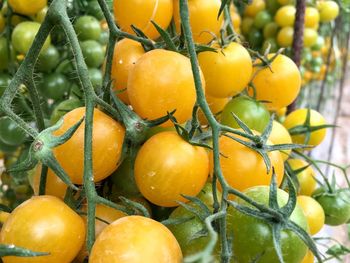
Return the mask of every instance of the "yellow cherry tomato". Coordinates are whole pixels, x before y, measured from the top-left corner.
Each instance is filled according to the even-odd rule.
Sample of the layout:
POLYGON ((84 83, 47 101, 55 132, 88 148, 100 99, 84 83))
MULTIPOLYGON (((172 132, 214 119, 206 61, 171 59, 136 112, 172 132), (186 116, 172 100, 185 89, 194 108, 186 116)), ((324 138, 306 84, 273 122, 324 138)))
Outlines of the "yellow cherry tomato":
MULTIPOLYGON (((298 68, 292 60, 286 56, 279 54, 276 58, 271 64, 271 68, 265 68, 261 70, 257 67, 254 68, 253 74, 256 74, 254 80, 253 78, 253 83, 256 89, 256 100, 267 101, 266 105, 269 110, 277 110, 281 108, 285 107, 292 103, 298 95, 300 90, 301 84, 301 76, 298 68)), ((252 95, 254 92, 250 89, 248 94, 252 95)), ((261 63, 258 59, 255 63, 261 63)), ((274 55, 270 54, 269 56, 270 58, 274 55)))
POLYGON ((223 98, 231 97, 241 92, 246 86, 251 78, 252 68, 252 61, 249 52, 240 44, 233 42, 223 49, 218 49, 217 52, 201 52, 198 56, 199 63, 204 75, 206 83, 206 93, 212 97, 223 98))
POLYGON ((133 25, 139 29, 149 37, 149 38, 154 39, 158 38, 160 35, 154 26, 151 22, 152 20, 165 30, 169 25, 171 21, 173 12, 173 0, 145 0, 141 1, 137 0, 113 0, 113 6, 114 14, 116 22, 122 30, 132 34, 135 34, 131 27, 133 25))
MULTIPOLYGON (((305 141, 306 139, 306 134, 292 135, 292 139, 294 143, 302 144, 306 144, 310 145, 315 146, 319 145, 324 139, 326 135, 326 128, 324 128, 319 130, 311 132, 309 141, 305 141)), ((294 127, 304 124, 306 120, 308 109, 298 109, 289 114, 286 118, 283 124, 288 130, 292 129, 294 127)), ((310 127, 320 126, 321 125, 325 125, 326 121, 322 115, 316 111, 311 109, 310 112, 310 127)))
POLYGON ((287 161, 293 171, 299 170, 300 169, 304 167, 308 167, 296 175, 298 180, 299 186, 298 194, 307 196, 311 196, 314 191, 315 191, 317 183, 315 179, 316 175, 315 172, 311 166, 307 166, 310 164, 301 159, 290 159, 287 161))
POLYGON ((305 27, 312 28, 317 28, 319 23, 320 17, 319 13, 317 9, 313 7, 306 7, 305 14, 305 27))
POLYGON ((276 115, 281 118, 282 117, 284 117, 285 116, 287 111, 287 107, 282 107, 284 108, 280 108, 280 109, 276 111, 276 115))
POLYGON ((279 30, 277 37, 277 42, 279 46, 284 47, 291 47, 293 43, 294 30, 293 28, 288 26, 289 27, 284 27, 279 30))
POLYGON ((305 28, 304 31, 304 46, 306 47, 310 47, 317 43, 318 34, 317 31, 311 28, 305 28))
MULTIPOLYGON (((216 37, 220 37, 220 30, 223 23, 223 14, 217 20, 217 16, 220 8, 221 2, 220 0, 192 0, 188 2, 190 22, 191 28, 195 42, 204 44, 208 43, 216 37)), ((181 22, 180 18, 179 5, 179 0, 174 0, 174 19, 177 31, 180 32, 181 28, 180 24, 181 22)))
POLYGON ((154 220, 139 216, 128 216, 117 220, 105 228, 96 241, 92 249, 91 254, 89 259, 89 263, 113 262, 124 263, 138 263, 142 262, 149 263, 153 262, 166 263, 178 263, 182 262, 182 253, 179 245, 176 239, 170 231, 162 224, 154 220))
POLYGON ((320 21, 323 22, 328 22, 334 20, 339 14, 339 8, 338 4, 334 1, 317 1, 317 8, 320 14, 320 21))
MULTIPOLYGON (((221 136, 219 140, 220 152, 222 154, 220 157, 220 163, 223 174, 226 180, 230 186, 240 191, 244 190, 251 187, 261 185, 270 185, 272 173, 272 168, 268 174, 267 169, 262 157, 257 152, 234 140, 225 136, 221 136)), ((278 186, 282 182, 284 171, 283 159, 279 151, 274 151, 267 154, 271 161, 271 165, 275 170, 278 186)), ((213 172, 213 153, 211 150, 210 155, 211 172, 213 172)), ((232 134, 230 135, 247 141, 247 139, 232 134)))
MULTIPOLYGON (((114 172, 118 167, 122 152, 122 147, 125 134, 125 128, 116 121, 98 109, 94 109, 93 128, 93 136, 92 140, 93 146, 93 173, 95 182, 98 182, 104 179, 114 172)), ((84 163, 84 121, 70 139, 65 143, 59 146, 54 149, 54 154, 58 161, 62 167, 70 177, 73 183, 78 184, 83 184, 84 163)), ((85 116, 85 107, 75 109, 64 116, 64 121, 61 127, 53 134, 57 136, 61 135, 85 116)))
POLYGON ((113 81, 113 85, 114 89, 117 93, 118 96, 124 103, 129 104, 129 99, 126 91, 128 78, 130 72, 133 67, 137 61, 145 52, 141 44, 138 42, 128 39, 124 39, 116 43, 114 51, 111 78, 113 81))
MULTIPOLYGON (((224 108, 227 103, 228 103, 229 99, 230 98, 217 98, 206 95, 206 99, 209 106, 213 114, 216 115, 221 112, 224 108)), ((208 124, 206 117, 205 117, 203 112, 200 109, 198 113, 198 118, 202 125, 203 124, 208 124)), ((218 115, 217 118, 218 119, 219 119, 218 115)))
POLYGON ((10 215, 11 214, 3 211, 0 211, 0 225, 4 224, 7 219, 9 218, 10 215))
POLYGON ((299 204, 303 211, 307 219, 309 227, 310 232, 311 236, 316 234, 321 230, 324 225, 325 221, 325 214, 322 207, 316 200, 311 197, 307 196, 298 196, 297 201, 298 205, 299 204))
MULTIPOLYGON (((273 121, 273 125, 271 133, 269 139, 273 144, 291 144, 292 142, 291 136, 290 135, 288 131, 283 125, 276 121, 273 121)), ((283 150, 279 152, 281 152, 281 155, 284 161, 287 160, 290 154, 291 150, 283 150)))
POLYGON ((80 216, 76 213, 61 200, 52 196, 36 196, 26 201, 19 206, 14 210, 6 221, 1 230, 0 241, 1 244, 11 244, 38 252, 46 252, 50 255, 30 258, 26 257, 17 257, 11 256, 2 258, 4 263, 70 263, 78 253, 83 244, 85 237, 85 230, 84 223, 80 216))
POLYGON ((304 258, 301 263, 314 263, 314 257, 313 253, 309 250, 304 258))
POLYGON ((47 0, 8 0, 8 3, 13 10, 15 12, 20 14, 29 16, 37 13, 44 8, 47 4, 47 0))
POLYGON ((286 5, 278 9, 275 15, 275 22, 281 27, 293 26, 294 24, 295 19, 296 9, 294 6, 290 5, 286 5))
POLYGON ((264 0, 253 0, 250 4, 246 6, 244 13, 246 15, 251 17, 255 17, 256 14, 265 9, 266 5, 266 4, 264 0))
MULTIPOLYGON (((130 102, 133 108, 142 118, 146 118, 150 120, 166 116, 168 112, 176 111, 174 115, 179 123, 184 123, 192 117, 192 111, 196 101, 196 94, 194 80, 192 72, 190 60, 186 57, 178 53, 165 50, 157 49, 146 53, 138 60, 130 72, 127 87, 127 91, 130 102)), ((173 122, 169 121, 161 125, 169 127, 173 126, 173 122)), ((203 88, 205 87, 204 79, 202 80, 203 88)))

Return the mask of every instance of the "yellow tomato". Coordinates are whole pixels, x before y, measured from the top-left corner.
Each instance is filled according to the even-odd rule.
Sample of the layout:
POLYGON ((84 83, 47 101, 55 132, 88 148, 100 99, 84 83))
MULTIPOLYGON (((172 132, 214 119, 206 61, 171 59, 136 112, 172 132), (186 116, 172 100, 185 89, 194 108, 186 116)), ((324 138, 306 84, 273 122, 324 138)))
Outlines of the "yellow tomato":
POLYGON ((131 24, 135 26, 146 34, 149 38, 154 39, 158 38, 160 35, 156 29, 151 22, 152 20, 165 30, 169 25, 171 21, 173 12, 173 0, 145 0, 141 1, 137 0, 113 0, 113 6, 114 14, 116 22, 122 30, 132 34, 135 34, 131 27, 131 24))
POLYGON ((178 263, 182 262, 182 253, 179 244, 171 232, 162 224, 154 220, 139 216, 128 216, 117 220, 105 228, 96 241, 92 249, 89 261, 89 263, 115 262, 122 263, 151 263, 155 262, 160 263, 178 263))
POLYGON ((118 96, 124 103, 129 104, 129 99, 126 91, 128 78, 130 72, 133 67, 137 61, 145 52, 141 44, 138 42, 128 39, 124 39, 120 41, 115 45, 112 66, 111 78, 113 81, 113 85, 114 89, 117 93, 118 96))
POLYGON ((312 7, 306 7, 305 14, 305 27, 313 28, 317 28, 319 23, 320 16, 318 10, 316 8, 312 7))
MULTIPOLYGON (((300 172, 296 175, 298 180, 299 185, 299 189, 298 194, 302 195, 311 196, 314 191, 315 191, 317 182, 316 182, 315 178, 316 176, 315 172, 311 166, 309 166, 301 172, 300 172)), ((287 161, 291 168, 291 169, 295 171, 304 167, 308 166, 308 163, 301 159, 290 159, 287 161)))
POLYGON ((310 47, 314 45, 317 41, 318 35, 317 31, 311 28, 305 28, 304 31, 304 46, 306 47, 310 47))
POLYGON ((232 23, 236 32, 240 29, 241 23, 241 17, 238 13, 233 10, 235 9, 231 9, 231 17, 232 23))
MULTIPOLYGON (((311 132, 309 141, 305 141, 306 139, 306 134, 292 135, 292 139, 294 143, 302 144, 306 144, 310 145, 315 146, 319 145, 324 139, 326 135, 326 128, 311 132)), ((298 109, 289 114, 286 118, 283 124, 288 130, 292 129, 294 127, 304 124, 306 120, 308 109, 298 109)), ((311 109, 310 112, 310 127, 320 126, 321 125, 325 125, 326 121, 322 115, 316 111, 311 109)))
MULTIPOLYGON (((93 173, 95 182, 99 182, 107 177, 117 169, 121 157, 123 144, 125 133, 125 128, 116 121, 98 109, 94 109, 93 128, 93 136, 92 140, 93 146, 93 173)), ((84 162, 84 121, 70 139, 65 143, 59 146, 54 149, 54 154, 60 164, 70 177, 73 183, 78 184, 83 184, 84 162)), ((63 125, 53 134, 57 136, 61 135, 80 120, 85 114, 85 107, 77 108, 65 115, 63 125)))
POLYGON ((287 107, 282 107, 284 108, 280 108, 280 109, 276 111, 276 115, 281 118, 282 117, 284 117, 285 116, 287 111, 287 107))
MULTIPOLYGON (((278 55, 275 60, 271 64, 271 68, 265 68, 261 70, 255 66, 253 74, 256 74, 254 80, 253 78, 253 83, 256 89, 256 100, 267 101, 266 105, 269 110, 277 110, 281 108, 285 107, 292 103, 298 95, 300 90, 301 82, 301 76, 298 68, 295 64, 291 59, 284 55, 278 55)), ((253 91, 250 89, 248 94, 252 95, 253 91)), ((269 56, 270 58, 274 55, 270 54, 269 56)), ((261 63, 258 59, 256 62, 261 63)))
MULTIPOLYGON (((273 144, 291 144, 292 142, 291 136, 290 135, 288 131, 283 125, 276 121, 273 121, 273 125, 271 133, 269 139, 273 144)), ((281 152, 281 155, 284 161, 287 160, 290 154, 291 150, 283 150, 279 152, 281 152)))
POLYGON ((37 13, 47 5, 47 0, 8 0, 8 3, 13 10, 14 11, 17 13, 28 16, 33 15, 37 13))
POLYGON ((284 27, 279 30, 277 37, 277 42, 279 46, 284 47, 291 47, 293 43, 294 30, 293 28, 288 26, 289 27, 284 27))
MULTIPOLYGON (((216 115, 222 111, 229 100, 229 98, 217 98, 206 95, 206 99, 211 111, 212 111, 213 114, 216 115)), ((206 117, 205 117, 203 112, 200 109, 198 113, 198 118, 202 125, 203 124, 208 124, 206 117)))
POLYGON ((264 0, 253 0, 250 4, 246 6, 244 13, 246 15, 251 17, 255 17, 256 14, 265 9, 266 5, 264 0))
POLYGON ((334 1, 317 1, 317 8, 320 14, 320 21, 323 22, 328 22, 334 20, 339 14, 339 8, 338 4, 334 1))
POLYGON ((314 263, 314 257, 313 253, 309 250, 301 263, 314 263))
MULTIPOLYGON (((220 0, 192 0, 188 2, 190 21, 191 28, 195 42, 205 44, 210 42, 215 36, 220 37, 220 30, 223 23, 223 14, 217 20, 217 16, 220 8, 221 2, 220 0)), ((180 22, 179 4, 179 0, 174 0, 174 19, 177 30, 179 33, 181 30, 180 22)))
POLYGON ((311 236, 316 234, 321 230, 324 225, 325 221, 325 214, 322 207, 316 200, 311 197, 307 196, 298 196, 297 201, 298 205, 299 204, 303 211, 307 219, 309 227, 310 232, 311 236))
POLYGON ((240 93, 247 85, 250 80, 252 72, 252 61, 249 52, 240 44, 233 42, 223 49, 218 49, 217 52, 213 52, 209 51, 205 52, 201 52, 198 56, 199 63, 204 75, 206 83, 206 93, 212 97, 223 98, 228 98, 240 93))
POLYGON ((281 27, 293 26, 294 25, 296 10, 294 6, 290 5, 286 5, 278 9, 275 15, 275 22, 281 27))

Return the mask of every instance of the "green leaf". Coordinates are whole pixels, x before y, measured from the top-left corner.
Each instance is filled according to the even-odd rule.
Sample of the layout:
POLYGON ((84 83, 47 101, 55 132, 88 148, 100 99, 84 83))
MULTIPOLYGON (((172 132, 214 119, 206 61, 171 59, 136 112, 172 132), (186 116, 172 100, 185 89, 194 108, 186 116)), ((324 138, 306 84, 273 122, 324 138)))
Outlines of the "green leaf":
POLYGON ((10 256, 25 257, 32 257, 49 255, 49 253, 41 252, 34 252, 30 250, 12 245, 8 245, 0 244, 0 257, 10 256))

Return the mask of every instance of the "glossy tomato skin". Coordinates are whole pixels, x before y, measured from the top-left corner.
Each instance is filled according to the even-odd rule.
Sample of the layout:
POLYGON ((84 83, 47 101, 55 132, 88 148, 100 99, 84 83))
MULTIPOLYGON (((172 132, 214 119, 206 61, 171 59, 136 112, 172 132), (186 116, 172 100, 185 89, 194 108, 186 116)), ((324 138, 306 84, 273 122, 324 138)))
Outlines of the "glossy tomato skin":
POLYGON ((127 216, 115 221, 104 229, 97 239, 92 249, 89 261, 89 263, 105 263, 109 262, 130 263, 137 263, 141 262, 150 263, 178 263, 182 262, 182 255, 180 247, 174 236, 172 234, 167 228, 160 223, 151 219, 139 216, 127 216))
MULTIPOLYGON (((242 191, 248 188, 259 185, 270 185, 271 180, 272 170, 267 174, 267 169, 262 157, 255 151, 239 143, 232 139, 222 135, 219 139, 219 145, 221 154, 220 159, 221 169, 226 180, 230 186, 240 191, 242 191)), ((269 152, 269 158, 270 158, 272 167, 274 167, 278 186, 282 181, 284 172, 284 168, 282 156, 278 151, 269 152)), ((211 173, 213 170, 213 154, 211 150, 210 157, 211 173)), ((243 140, 247 140, 236 135, 230 134, 232 136, 243 140)))
POLYGON ((17 146, 21 145, 25 141, 27 137, 25 133, 13 120, 6 116, 4 116, 0 118, 0 140, 4 143, 11 146, 17 146))
POLYGON ((228 102, 222 112, 221 117, 221 123, 229 126, 233 128, 240 128, 240 127, 234 118, 233 113, 251 129, 261 132, 263 132, 269 122, 270 116, 269 112, 263 104, 248 97, 244 96, 240 96, 234 98, 228 102))
POLYGON ((318 1, 317 4, 317 8, 320 14, 320 21, 323 22, 328 22, 333 20, 338 16, 339 12, 339 8, 338 4, 334 1, 318 1))
POLYGON ((142 146, 137 155, 135 163, 135 178, 137 186, 144 197, 151 202, 160 206, 170 207, 180 205, 175 201, 189 202, 180 194, 194 196, 198 194, 203 187, 208 177, 209 171, 209 164, 208 155, 204 148, 194 146, 183 140, 176 132, 161 132, 152 137, 142 146))
POLYGON ((284 47, 291 47, 293 42, 293 39, 294 31, 293 27, 284 27, 280 29, 277 35, 277 42, 279 46, 284 47))
MULTIPOLYGON (((217 17, 221 4, 220 0, 193 0, 188 2, 189 13, 190 19, 190 25, 192 30, 194 41, 198 43, 206 44, 213 40, 214 36, 220 36, 220 31, 223 21, 223 15, 221 15, 218 20, 217 17)), ((181 31, 179 5, 179 0, 174 0, 174 19, 177 30, 179 34, 181 31)))
POLYGON ((298 196, 297 201, 304 213, 308 222, 310 233, 312 235, 314 235, 318 233, 322 228, 325 222, 325 215, 323 209, 319 203, 311 197, 307 196, 303 196, 302 195, 298 196))
POLYGON ((17 13, 24 15, 34 15, 37 13, 47 5, 47 0, 9 0, 8 3, 13 10, 14 11, 17 13))
MULTIPOLYGON (((288 131, 283 125, 278 122, 274 120, 272 128, 269 139, 273 144, 291 144, 292 142, 291 136, 290 135, 288 131)), ((291 150, 281 150, 280 152, 283 159, 285 161, 287 160, 291 152, 291 150)))
POLYGON ((350 219, 350 195, 348 191, 338 191, 332 194, 320 194, 316 192, 313 194, 316 200, 322 207, 324 211, 325 215, 325 224, 333 226, 336 226, 344 224, 350 219))
POLYGON ((7 87, 8 87, 12 79, 11 76, 5 73, 0 73, 0 96, 2 96, 2 95, 7 87))
POLYGON ((247 50, 240 44, 233 42, 223 49, 217 49, 217 52, 213 52, 209 51, 205 52, 201 52, 198 56, 199 63, 204 75, 206 86, 206 93, 212 97, 221 98, 228 98, 241 92, 246 86, 251 78, 252 68, 252 63, 251 58, 247 50), (237 76, 241 76, 238 79, 237 76))
MULTIPOLYGON (((272 237, 271 226, 262 220, 245 215, 234 209, 229 210, 228 222, 229 226, 228 229, 233 232, 233 252, 238 262, 246 263, 253 262, 255 258, 261 255, 258 262, 265 263, 279 262, 274 247, 272 237)), ((303 259, 307 252, 307 247, 299 237, 290 230, 282 230, 281 237, 281 244, 283 257, 285 263, 299 263, 303 259)), ((249 189, 243 192, 255 201, 264 205, 268 206, 269 198, 269 186, 257 186, 249 189)), ((300 207, 297 205, 290 217, 290 220, 297 224, 305 230, 308 228, 306 219, 300 207)), ((279 206, 282 206, 286 204, 288 200, 288 194, 279 188, 277 193, 279 206)), ((244 205, 251 206, 239 198, 237 202, 244 205)))
POLYGON ((113 81, 113 87, 116 92, 118 96, 124 103, 129 104, 130 103, 126 89, 127 89, 127 85, 129 74, 131 70, 137 61, 145 52, 141 44, 138 42, 128 39, 124 39, 116 43, 114 51, 112 66, 111 78, 113 81))
POLYGON ((250 4, 246 6, 244 13, 246 15, 251 17, 255 17, 257 13, 265 9, 266 5, 265 1, 261 0, 253 0, 250 4))
POLYGON ((307 47, 312 47, 317 42, 318 34, 316 30, 311 28, 305 28, 304 33, 304 46, 307 47))
POLYGON ((96 68, 101 66, 104 60, 105 53, 103 48, 101 44, 98 42, 94 40, 87 40, 80 43, 84 58, 86 63, 88 67, 91 67, 96 68))
POLYGON ((44 76, 40 85, 38 86, 43 96, 56 100, 62 100, 68 91, 69 87, 69 82, 67 78, 63 74, 59 73, 52 73, 44 76))
MULTIPOLYGON (((14 29, 12 33, 12 44, 15 50, 16 51, 21 54, 27 54, 28 51, 33 42, 35 37, 39 30, 40 26, 40 24, 36 22, 26 21, 18 24, 14 29)), ((49 36, 46 40, 42 49, 42 51, 46 50, 49 46, 51 42, 51 40, 49 36)))
POLYGON ((314 263, 314 257, 313 253, 309 250, 301 263, 314 263))
POLYGON ((296 9, 294 6, 290 5, 286 5, 277 10, 275 17, 275 22, 281 27, 293 27, 295 19, 296 9))
POLYGON ((313 28, 317 28, 319 23, 320 16, 318 11, 316 8, 312 7, 306 7, 305 14, 305 27, 313 28))
POLYGON ((83 221, 78 214, 57 198, 52 196, 37 196, 30 199, 23 203, 14 210, 3 226, 1 231, 0 240, 2 244, 13 244, 17 246, 27 248, 33 251, 46 252, 51 254, 47 256, 29 258, 13 257, 6 257, 2 258, 5 263, 55 263, 59 262, 66 263, 70 263, 79 251, 84 242, 85 234, 85 230, 83 221))
MULTIPOLYGON (((97 109, 94 110, 93 133, 93 172, 95 182, 99 182, 107 177, 117 169, 121 156, 123 142, 125 134, 125 128, 120 124, 104 113, 97 109)), ((70 177, 73 183, 78 184, 83 184, 83 162, 84 128, 85 120, 74 134, 70 140, 54 149, 54 154, 60 164, 70 177), (68 155, 67 153, 72 153, 68 155)), ((85 114, 85 107, 81 107, 73 110, 65 115, 63 124, 58 130, 53 133, 57 136, 61 135, 80 120, 85 114)))
POLYGON ((135 26, 148 36, 149 38, 154 39, 158 38, 159 34, 151 22, 153 21, 165 30, 166 30, 170 23, 172 18, 173 10, 173 0, 148 0, 144 1, 134 0, 114 0, 113 5, 114 15, 116 22, 122 30, 132 34, 135 34, 131 27, 131 24, 135 26))
MULTIPOLYGON (((309 141, 306 141, 306 134, 292 135, 292 139, 294 143, 305 144, 316 146, 322 143, 326 135, 326 128, 315 131, 311 132, 309 141)), ((306 120, 307 116, 308 109, 298 109, 288 114, 283 124, 288 130, 289 130, 296 126, 304 124, 306 120)), ((316 111, 311 109, 310 112, 310 127, 324 125, 326 124, 326 121, 322 115, 316 111)))
MULTIPOLYGON (((196 100, 196 94, 194 81, 192 73, 190 60, 186 57, 178 53, 165 50, 156 49, 146 53, 138 60, 130 72, 127 87, 127 91, 130 102, 135 112, 139 114, 142 118, 150 119, 150 120, 166 116, 168 112, 176 111, 174 115, 179 123, 183 123, 192 117, 192 110, 196 100)), ((170 121, 161 125, 169 127, 174 124, 170 121)))
POLYGON ((96 40, 96 41, 100 39, 101 31, 101 27, 99 22, 95 17, 86 15, 80 17, 74 22, 74 26, 76 33, 78 37, 81 41, 90 40, 96 40))
MULTIPOLYGON (((302 195, 311 196, 312 194, 315 190, 317 184, 316 179, 315 181, 316 176, 315 172, 311 166, 310 166, 305 169, 297 174, 297 177, 299 185, 298 194, 302 195)), ((288 163, 293 171, 300 169, 309 165, 308 163, 301 159, 290 159, 289 158, 288 163)))
MULTIPOLYGON (((265 104, 269 110, 277 110, 286 106, 293 102, 299 93, 301 84, 301 76, 299 71, 296 65, 291 59, 284 55, 278 55, 274 61, 271 64, 272 72, 269 68, 265 68, 258 72, 253 80, 253 83, 256 89, 256 100, 269 101, 265 104)), ((250 88, 249 93, 251 96, 253 93, 251 89, 250 88)), ((259 68, 254 68, 254 75, 258 69, 259 68)), ((270 58, 274 55, 270 54, 269 56, 270 58)))
POLYGON ((47 48, 48 49, 42 51, 39 56, 39 58, 36 65, 37 69, 41 72, 45 72, 47 73, 55 69, 58 64, 60 60, 60 56, 59 52, 55 46, 51 45, 47 48))

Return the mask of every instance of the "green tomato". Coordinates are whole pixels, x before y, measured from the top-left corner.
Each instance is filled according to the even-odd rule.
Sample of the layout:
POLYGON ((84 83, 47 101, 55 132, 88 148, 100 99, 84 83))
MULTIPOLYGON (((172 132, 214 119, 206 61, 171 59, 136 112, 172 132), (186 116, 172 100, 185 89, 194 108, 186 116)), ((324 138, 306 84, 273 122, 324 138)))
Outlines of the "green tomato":
POLYGON ((248 36, 248 35, 250 31, 253 26, 254 22, 254 19, 250 17, 247 17, 243 18, 241 26, 242 31, 243 35, 248 36))
POLYGON ((319 189, 315 191, 314 196, 315 200, 321 205, 325 213, 325 222, 327 225, 336 226, 344 224, 350 219, 350 194, 349 190, 345 190, 341 191, 339 190, 334 193, 325 193, 323 189, 319 189))
POLYGON ((91 40, 86 40, 88 41, 81 42, 81 46, 84 58, 86 63, 88 67, 92 67, 97 68, 101 66, 104 60, 105 53, 103 48, 101 44, 100 45, 97 41, 91 40))
POLYGON ((261 47, 263 40, 263 36, 262 32, 258 29, 254 27, 252 27, 249 33, 248 38, 250 44, 252 48, 257 48, 261 47))
POLYGON ((264 10, 262 11, 261 11, 255 16, 254 21, 254 26, 259 29, 261 29, 265 27, 265 25, 266 25, 272 21, 272 17, 271 17, 270 13, 265 10, 264 10))
POLYGON ((83 103, 79 100, 75 98, 73 98, 61 102, 55 107, 51 115, 50 121, 51 125, 53 125, 67 113, 71 111, 76 108, 83 106, 83 103))
MULTIPOLYGON (((34 39, 38 32, 41 25, 40 23, 30 21, 26 21, 17 25, 14 29, 12 33, 12 44, 15 50, 16 51, 21 54, 27 54, 34 40, 34 39)), ((45 51, 49 46, 51 42, 51 41, 50 37, 48 37, 45 42, 43 48, 42 46, 42 51, 45 51)))
POLYGON ((97 0, 91 0, 93 1, 89 1, 86 7, 86 10, 88 14, 96 17, 96 18, 100 20, 104 18, 103 12, 102 11, 97 0))
POLYGON ((107 45, 109 41, 109 31, 105 30, 104 29, 101 33, 101 35, 99 39, 100 40, 98 40, 101 45, 107 45))
POLYGON ((101 89, 102 85, 103 78, 102 71, 100 69, 94 68, 89 68, 89 77, 95 90, 97 90, 101 89))
POLYGON ((99 22, 95 17, 85 15, 87 16, 82 16, 77 19, 74 24, 74 26, 76 33, 81 41, 90 40, 99 40, 101 35, 101 27, 99 22))
POLYGON ((0 71, 8 69, 8 67, 10 63, 14 58, 15 56, 14 51, 11 44, 9 47, 9 44, 6 38, 4 37, 0 37, 0 71), (10 50, 10 55, 9 53, 10 50))
POLYGON ((316 42, 311 48, 312 50, 317 51, 321 50, 321 48, 325 45, 325 41, 323 36, 319 35, 318 36, 316 42))
POLYGON ((11 153, 15 151, 16 151, 17 147, 18 146, 13 146, 6 144, 0 140, 0 151, 6 153, 11 153))
POLYGON ((36 65, 38 70, 41 72, 45 72, 46 73, 50 72, 55 69, 58 64, 60 60, 60 55, 56 47, 52 45, 51 44, 48 48, 40 53, 39 58, 36 65))
POLYGON ((11 81, 11 76, 7 74, 3 73, 0 73, 0 97, 1 97, 5 90, 9 85, 11 81))
POLYGON ((0 118, 0 139, 3 143, 8 145, 11 146, 18 146, 22 144, 26 141, 27 136, 23 129, 22 129, 12 120, 9 117, 5 116, 0 118))
POLYGON ((63 74, 59 73, 52 73, 44 76, 42 81, 39 86, 39 88, 41 92, 44 97, 56 100, 62 99, 69 89, 69 82, 65 76, 63 74))
POLYGON ((248 97, 244 96, 240 96, 234 98, 228 102, 222 112, 221 117, 221 123, 225 125, 229 126, 233 128, 240 128, 238 124, 234 118, 232 114, 233 113, 243 122, 251 129, 261 132, 263 132, 269 122, 270 116, 269 112, 263 103, 258 102, 248 97))
POLYGON ((272 15, 274 15, 276 12, 281 6, 278 2, 277 0, 266 0, 266 10, 268 10, 268 12, 272 15))
POLYGON ((277 43, 275 38, 269 38, 265 40, 262 47, 262 53, 263 53, 268 49, 266 48, 270 47, 270 49, 269 53, 274 53, 278 51, 279 47, 277 43))
POLYGON ((276 36, 278 32, 279 27, 277 23, 273 22, 271 22, 269 23, 264 26, 263 33, 265 39, 271 38, 276 36))
MULTIPOLYGON (((258 263, 266 263, 279 262, 274 247, 271 226, 266 222, 256 218, 243 214, 237 210, 231 207, 228 211, 228 235, 233 234, 233 253, 235 256, 236 262, 254 262, 255 259, 260 256, 258 263)), ((308 249, 304 242, 293 232, 285 229, 281 231, 281 238, 280 242, 284 261, 286 263, 300 263, 306 254, 308 249)), ((268 206, 269 200, 269 192, 270 188, 267 186, 258 186, 247 189, 244 193, 253 200, 258 203, 268 206)), ((308 225, 307 220, 301 208, 297 205, 290 217, 291 220, 305 230, 308 230, 308 225)), ((288 202, 288 194, 284 191, 278 188, 277 197, 280 208, 288 202)), ((253 208, 252 206, 241 199, 237 199, 236 202, 240 204, 253 208)))

